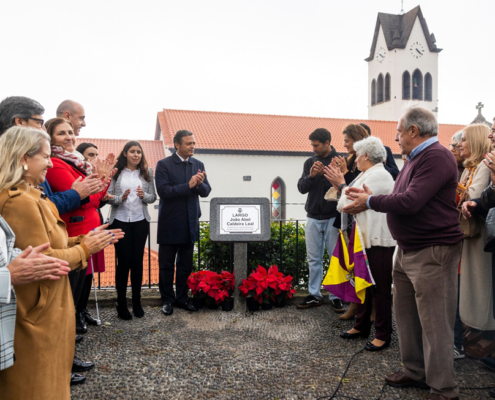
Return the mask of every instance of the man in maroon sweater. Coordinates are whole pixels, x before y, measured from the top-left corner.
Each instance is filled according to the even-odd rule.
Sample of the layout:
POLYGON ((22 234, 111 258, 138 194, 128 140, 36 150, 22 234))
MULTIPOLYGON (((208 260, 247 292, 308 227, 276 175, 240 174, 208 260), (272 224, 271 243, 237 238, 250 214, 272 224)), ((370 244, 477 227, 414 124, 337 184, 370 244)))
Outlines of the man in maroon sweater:
POLYGON ((397 177, 392 195, 373 195, 366 186, 364 190, 349 188, 347 194, 354 202, 343 210, 353 215, 368 209, 387 213, 388 226, 399 247, 393 268, 394 292, 394 312, 397 326, 403 369, 384 378, 393 387, 410 387, 431 388, 431 392, 427 399, 458 399, 458 390, 453 367, 454 325, 457 295, 457 270, 460 259, 463 235, 460 229, 455 201, 457 182, 457 167, 453 154, 440 144, 437 139, 438 125, 435 117, 431 112, 421 108, 411 108, 400 118, 395 139, 408 161, 397 177))

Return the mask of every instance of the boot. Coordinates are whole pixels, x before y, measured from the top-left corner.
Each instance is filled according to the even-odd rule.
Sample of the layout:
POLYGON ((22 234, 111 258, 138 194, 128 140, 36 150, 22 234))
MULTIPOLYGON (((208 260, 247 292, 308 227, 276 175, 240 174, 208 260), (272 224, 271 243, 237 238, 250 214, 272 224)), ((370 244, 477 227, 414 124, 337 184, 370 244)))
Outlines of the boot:
POLYGON ((118 316, 120 319, 127 320, 131 320, 132 318, 132 316, 129 311, 127 307, 127 305, 125 301, 118 301, 117 306, 117 310, 118 316))
POLYGON ((138 318, 142 318, 144 315, 145 314, 143 309, 142 308, 140 299, 135 300, 134 297, 132 302, 133 306, 133 312, 134 316, 138 318))
POLYGON ((91 316, 87 309, 84 309, 82 313, 87 324, 95 326, 97 325, 97 320, 91 316))
POLYGON ((76 322, 76 333, 81 334, 85 334, 87 331, 87 327, 84 320, 82 313, 77 313, 75 314, 76 322))
POLYGON ((356 316, 357 310, 357 303, 350 303, 350 305, 346 313, 340 316, 339 315, 339 319, 344 320, 348 320, 352 319, 356 316))

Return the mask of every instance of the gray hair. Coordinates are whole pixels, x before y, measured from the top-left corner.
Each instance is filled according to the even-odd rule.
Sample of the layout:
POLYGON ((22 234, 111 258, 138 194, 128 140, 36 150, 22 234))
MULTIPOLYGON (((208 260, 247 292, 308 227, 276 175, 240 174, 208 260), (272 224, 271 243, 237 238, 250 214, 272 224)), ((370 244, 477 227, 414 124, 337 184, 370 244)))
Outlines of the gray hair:
POLYGON ((46 111, 41 104, 34 100, 26 97, 18 96, 12 96, 4 99, 0 104, 0 136, 8 129, 13 126, 15 122, 15 118, 20 118, 27 121, 30 118, 35 115, 41 115, 46 111))
POLYGON ((25 155, 32 157, 39 153, 46 142, 50 143, 50 138, 48 134, 42 130, 19 126, 14 126, 7 130, 0 139, 0 192, 5 189, 9 189, 18 184, 24 182, 23 176, 24 172, 21 160, 25 155))
POLYGON ((451 140, 456 140, 458 144, 459 143, 460 143, 462 138, 463 130, 461 130, 457 132, 453 135, 451 140))
POLYGON ((435 115, 431 112, 423 108, 417 107, 410 107, 401 118, 402 122, 402 128, 408 131, 413 124, 418 128, 420 136, 431 136, 429 137, 437 136, 438 132, 438 123, 435 115))
POLYGON ((370 136, 354 143, 353 147, 356 152, 357 156, 363 156, 367 154, 370 160, 374 164, 382 163, 387 159, 387 154, 384 146, 379 138, 370 136))

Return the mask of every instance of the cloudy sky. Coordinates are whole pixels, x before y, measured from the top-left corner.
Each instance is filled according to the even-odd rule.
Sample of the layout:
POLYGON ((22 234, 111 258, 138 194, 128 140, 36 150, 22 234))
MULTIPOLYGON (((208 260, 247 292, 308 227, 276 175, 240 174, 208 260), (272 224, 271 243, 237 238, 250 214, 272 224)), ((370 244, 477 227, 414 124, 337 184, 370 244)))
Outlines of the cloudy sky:
MULTIPOLYGON (((12 95, 28 96, 40 101, 46 109, 45 118, 53 117, 58 103, 68 98, 78 101, 85 106, 88 126, 81 132, 82 137, 153 139, 157 112, 163 108, 344 118, 367 118, 367 64, 364 60, 369 54, 378 12, 400 13, 401 0, 151 0, 137 1, 119 0, 51 1, 18 0, 1 2, 0 47, 2 56, 0 70, 0 99, 12 95)), ((484 102, 483 114, 488 119, 495 117, 495 0, 403 0, 406 12, 419 4, 441 51, 439 61, 439 120, 443 123, 467 124, 478 114, 474 106, 480 101, 484 102)))

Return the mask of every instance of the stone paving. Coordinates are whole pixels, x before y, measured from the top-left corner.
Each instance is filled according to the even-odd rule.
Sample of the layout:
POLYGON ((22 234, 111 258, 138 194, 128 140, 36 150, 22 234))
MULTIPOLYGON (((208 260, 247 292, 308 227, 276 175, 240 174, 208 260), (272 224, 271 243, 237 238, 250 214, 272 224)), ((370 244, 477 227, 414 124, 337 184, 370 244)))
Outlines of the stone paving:
MULTIPOLYGON (((276 400, 315 399, 332 394, 351 356, 365 345, 365 339, 347 341, 339 338, 341 329, 351 329, 352 321, 341 321, 327 303, 318 308, 299 310, 293 305, 278 309, 253 313, 238 313, 204 309, 194 314, 176 309, 171 317, 165 317, 157 306, 145 306, 145 318, 128 321, 119 320, 113 307, 105 306, 100 309, 103 325, 98 327, 90 326, 83 342, 77 346, 76 353, 81 359, 93 361, 97 367, 86 373, 86 384, 72 387, 72 399, 211 399, 276 400)), ((338 394, 360 399, 377 399, 383 386, 383 375, 399 369, 400 363, 397 338, 395 333, 390 348, 380 353, 363 352, 355 356, 338 394)), ((462 387, 485 387, 494 385, 495 374, 483 369, 476 360, 464 359, 455 362, 458 381, 462 387)), ((418 389, 397 389, 386 386, 381 399, 423 399, 429 393, 418 389)), ((461 390, 461 399, 489 399, 488 390, 461 390)))

